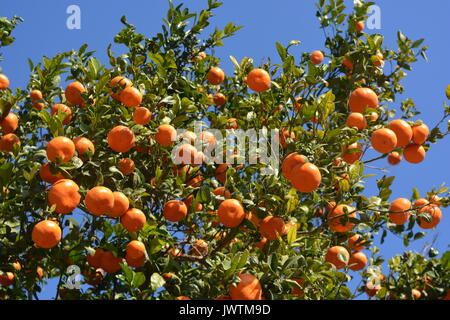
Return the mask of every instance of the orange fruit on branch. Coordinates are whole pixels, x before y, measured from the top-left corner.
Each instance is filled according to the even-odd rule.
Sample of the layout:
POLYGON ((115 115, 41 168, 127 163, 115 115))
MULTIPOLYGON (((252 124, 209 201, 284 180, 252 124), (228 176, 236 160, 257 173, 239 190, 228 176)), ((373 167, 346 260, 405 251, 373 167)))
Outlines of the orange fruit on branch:
POLYGON ((121 216, 121 220, 120 220, 122 225, 127 231, 132 232, 136 232, 141 230, 144 226, 146 222, 146 216, 141 210, 134 208, 131 209, 127 210, 124 215, 121 216))
POLYGON ((397 143, 396 147, 403 147, 409 144, 412 138, 413 134, 413 130, 409 124, 404 120, 400 119, 399 119, 391 121, 388 125, 388 128, 392 130, 395 134, 397 138, 397 143))
POLYGON ((5 74, 0 73, 0 90, 5 90, 9 87, 10 83, 9 79, 8 78, 5 74))
POLYGON ((348 264, 350 269, 354 271, 358 271, 364 269, 367 264, 367 259, 366 255, 362 252, 356 252, 351 254, 348 264))
POLYGON ((114 196, 112 191, 108 188, 101 186, 96 186, 88 191, 85 197, 85 204, 88 211, 92 214, 98 216, 110 213, 114 206, 114 196))
POLYGON ((289 174, 291 178, 291 182, 293 187, 299 191, 308 193, 313 191, 317 189, 321 182, 321 175, 320 171, 317 166, 311 163, 307 163, 303 164, 300 163, 291 170, 289 174))
POLYGON ((168 200, 164 206, 163 211, 163 216, 168 220, 172 222, 178 222, 182 220, 187 216, 188 210, 188 209, 186 205, 183 201, 179 200, 168 200))
POLYGON ((133 86, 132 85, 132 83, 128 78, 120 76, 116 76, 110 81, 109 86, 111 88, 109 92, 113 99, 117 101, 120 101, 120 97, 121 93, 125 88, 133 86))
POLYGON ((213 85, 218 85, 222 83, 225 79, 225 74, 223 70, 221 68, 217 67, 213 67, 208 71, 207 78, 209 83, 213 85))
POLYGON ((426 141, 429 135, 429 130, 428 126, 423 123, 421 125, 415 126, 412 127, 413 133, 412 140, 414 144, 421 145, 426 141))
POLYGON ((176 130, 173 126, 166 124, 161 124, 157 129, 157 131, 155 135, 155 139, 157 143, 163 146, 170 146, 176 140, 177 134, 176 130))
POLYGON ((41 167, 39 171, 39 174, 41 178, 43 181, 48 183, 53 184, 59 180, 64 179, 64 176, 60 173, 58 173, 55 175, 51 172, 49 163, 44 163, 41 167))
POLYGON ((85 153, 89 150, 92 156, 95 152, 95 148, 94 145, 92 141, 84 137, 78 137, 73 139, 74 144, 77 152, 81 160, 86 160, 85 153))
POLYGON ((269 89, 271 85, 271 81, 269 73, 263 69, 257 68, 258 69, 253 69, 247 76, 247 84, 250 89, 257 92, 261 92, 265 91, 269 89))
POLYGON ((422 162, 425 158, 426 154, 426 152, 423 146, 415 144, 410 144, 404 148, 403 155, 406 161, 415 164, 422 162))
POLYGON ((131 258, 134 259, 138 259, 144 257, 145 257, 146 249, 144 243, 143 243, 140 241, 136 240, 132 240, 132 241, 128 243, 126 250, 126 255, 131 258))
POLYGON ((411 202, 408 199, 404 198, 398 198, 392 202, 389 208, 389 215, 390 219, 394 224, 398 225, 402 225, 406 223, 409 219, 411 214, 409 210, 410 210, 412 206, 411 202))
POLYGON ((379 152, 384 154, 387 153, 391 152, 397 145, 397 137, 394 131, 387 128, 376 129, 372 134, 371 139, 371 144, 374 149, 379 152))
POLYGON ((355 127, 359 130, 362 130, 366 128, 367 126, 367 122, 363 114, 362 113, 354 112, 350 114, 349 114, 346 120, 346 125, 351 128, 355 127))
POLYGON ((114 151, 119 152, 126 152, 130 150, 135 144, 135 138, 134 134, 127 126, 120 125, 113 128, 108 134, 107 141, 108 139, 108 144, 114 151))
POLYGON ((220 203, 217 214, 219 220, 224 226, 233 228, 239 225, 244 220, 245 216, 244 209, 242 205, 238 200, 234 199, 227 199, 220 203))
POLYGON ((325 261, 330 263, 334 265, 337 269, 341 269, 345 267, 348 264, 350 256, 346 248, 345 248, 341 246, 332 246, 327 252, 325 257, 325 261))
POLYGON ((324 59, 324 56, 322 52, 317 50, 310 55, 310 61, 315 65, 321 64, 324 59))
POLYGON ((1 120, 0 125, 2 129, 3 134, 8 134, 13 132, 18 128, 18 124, 19 120, 16 114, 12 113, 9 113, 6 117, 1 120))
POLYGON ((123 105, 127 107, 138 107, 140 106, 142 102, 143 96, 139 89, 129 86, 131 87, 127 87, 121 91, 120 96, 120 100, 123 105))
POLYGON ((350 231, 354 227, 355 223, 348 221, 349 218, 356 218, 356 214, 355 209, 349 206, 343 204, 339 204, 330 212, 328 214, 327 218, 327 222, 330 228, 334 231, 342 233, 350 231))
POLYGON ((81 95, 81 93, 83 93, 87 91, 85 87, 80 82, 76 81, 74 81, 67 86, 65 90, 65 95, 66 99, 69 103, 73 105, 84 106, 84 101, 81 95))
POLYGON ((69 124, 72 119, 72 112, 71 108, 64 104, 56 104, 52 106, 51 111, 52 116, 57 115, 61 112, 66 114, 64 115, 62 123, 65 125, 69 124))
POLYGON ((21 146, 21 142, 18 136, 12 133, 10 133, 2 136, 0 140, 0 151, 4 151, 9 152, 13 151, 14 145, 18 145, 19 147, 21 146))
POLYGON ((137 107, 133 113, 133 118, 136 123, 141 125, 145 125, 149 123, 152 119, 152 115, 150 111, 145 107, 137 107))
POLYGON ((119 217, 123 215, 129 208, 129 200, 127 196, 121 192, 113 192, 114 204, 112 209, 107 214, 108 216, 113 217, 119 217))
POLYGON ((53 247, 57 245, 60 241, 62 236, 62 232, 60 226, 56 222, 49 220, 44 220, 34 225, 32 232, 32 239, 37 247, 42 248, 48 249, 53 247))
POLYGON ((46 150, 47 158, 52 162, 56 162, 59 160, 64 163, 71 160, 75 153, 75 145, 71 139, 61 136, 52 139, 48 144, 46 150))
POLYGON ((70 213, 79 205, 81 198, 79 191, 79 186, 73 181, 69 179, 62 179, 55 182, 51 187, 48 193, 48 201, 51 206, 56 205, 55 212, 62 214, 66 214, 70 213))
POLYGON ((286 224, 282 218, 273 216, 266 216, 260 223, 259 230, 262 236, 268 239, 269 240, 276 240, 278 236, 283 236, 288 233, 287 232, 286 224))
POLYGON ((261 300, 262 292, 262 288, 259 280, 254 276, 250 274, 238 274, 240 280, 238 284, 234 284, 230 286, 229 291, 232 300, 261 300))
POLYGON ((120 159, 117 165, 118 170, 124 174, 124 175, 128 175, 132 174, 135 169, 135 164, 133 160, 129 158, 123 158, 125 159, 120 159))
POLYGON ((358 88, 351 93, 348 103, 349 107, 352 112, 364 113, 366 108, 378 108, 378 97, 372 89, 368 88, 358 88))

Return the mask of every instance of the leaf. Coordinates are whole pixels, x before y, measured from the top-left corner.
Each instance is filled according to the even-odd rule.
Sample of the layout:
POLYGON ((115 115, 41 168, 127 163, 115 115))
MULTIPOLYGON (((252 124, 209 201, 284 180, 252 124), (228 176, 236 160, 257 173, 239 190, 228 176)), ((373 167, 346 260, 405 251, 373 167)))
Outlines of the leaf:
POLYGON ((146 279, 144 273, 140 272, 136 273, 135 273, 132 281, 131 284, 132 287, 137 288, 141 286, 144 283, 146 279))
POLYGON ((150 280, 151 288, 154 292, 155 291, 163 286, 166 282, 162 276, 157 273, 153 273, 151 276, 150 280))
POLYGON ((276 48, 280 57, 281 57, 282 61, 284 61, 286 59, 287 53, 285 48, 278 42, 276 42, 276 48))
POLYGON ((446 96, 449 100, 450 98, 450 85, 448 85, 446 89, 446 96))

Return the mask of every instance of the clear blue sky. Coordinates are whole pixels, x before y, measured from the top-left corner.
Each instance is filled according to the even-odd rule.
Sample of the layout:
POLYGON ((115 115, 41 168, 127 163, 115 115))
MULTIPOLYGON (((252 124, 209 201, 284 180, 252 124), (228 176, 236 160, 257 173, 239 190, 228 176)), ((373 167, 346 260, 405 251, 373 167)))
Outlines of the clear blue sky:
MULTIPOLYGON (((59 52, 78 48, 87 42, 102 62, 107 63, 105 48, 121 28, 120 17, 125 14, 129 22, 136 25, 139 31, 150 37, 159 31, 168 6, 165 0, 91 1, 44 0, 37 2, 20 0, 16 1, 3 1, 1 15, 10 17, 17 14, 26 20, 15 31, 16 42, 3 50, 5 60, 0 65, 10 79, 12 87, 24 87, 29 77, 27 58, 37 61, 44 55, 51 56, 59 52), (66 26, 66 8, 73 3, 81 7, 81 30, 69 30, 66 26)), ((432 128, 442 115, 442 103, 446 100, 444 92, 449 80, 447 76, 450 68, 448 36, 450 27, 447 21, 450 10, 450 1, 415 2, 412 6, 410 0, 399 0, 393 1, 381 0, 377 2, 381 9, 381 30, 366 30, 370 33, 376 32, 385 35, 385 45, 396 49, 396 31, 400 29, 411 39, 425 38, 429 47, 427 63, 422 60, 415 64, 405 81, 406 94, 401 98, 412 98, 423 114, 418 116, 432 128)), ((296 52, 319 50, 323 48, 323 34, 316 19, 314 1, 285 0, 281 1, 265 0, 224 0, 225 4, 217 11, 213 24, 223 27, 229 21, 245 26, 235 37, 225 40, 225 47, 216 50, 215 55, 223 59, 221 65, 229 74, 233 70, 228 56, 233 55, 239 60, 245 56, 254 58, 257 63, 270 56, 275 63, 278 59, 275 47, 275 41, 285 44, 294 39, 303 41, 296 52)), ((422 195, 432 188, 450 180, 450 171, 448 167, 450 152, 448 139, 433 146, 423 163, 416 165, 405 162, 389 169, 391 175, 395 175, 392 199, 411 196, 411 187, 417 187, 422 195)), ((381 249, 384 256, 388 258, 407 249, 421 251, 424 244, 439 234, 434 247, 442 253, 446 250, 450 239, 450 235, 444 231, 450 228, 449 210, 445 209, 438 229, 431 231, 425 239, 417 241, 405 249, 401 240, 389 235, 381 249)), ((206 5, 206 0, 186 1, 192 9, 199 9, 206 5)), ((41 296, 45 298, 54 296, 53 286, 51 282, 41 296)), ((376 192, 375 179, 368 181, 367 191, 368 195, 376 192)), ((386 162, 382 160, 375 165, 385 166, 386 162)), ((401 99, 390 107, 398 107, 401 99)), ((354 2, 346 0, 346 4, 350 5, 354 2)))

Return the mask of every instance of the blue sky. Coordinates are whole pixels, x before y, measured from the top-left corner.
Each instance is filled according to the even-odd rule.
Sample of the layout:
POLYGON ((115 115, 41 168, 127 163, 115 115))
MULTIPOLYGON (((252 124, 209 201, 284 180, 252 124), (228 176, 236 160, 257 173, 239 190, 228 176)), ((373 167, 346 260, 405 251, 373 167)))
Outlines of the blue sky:
MULTIPOLYGON (((22 1, 3 1, 1 16, 19 15, 26 20, 15 31, 16 42, 11 46, 3 49, 4 60, 0 65, 11 80, 11 87, 25 87, 29 76, 27 57, 39 62, 43 55, 51 56, 59 52, 78 48, 86 42, 102 62, 107 63, 106 47, 121 28, 120 17, 125 14, 129 22, 136 25, 139 32, 151 36, 158 32, 167 8, 167 2, 163 0, 91 1, 44 0, 36 2, 22 1), (67 7, 74 4, 81 7, 81 30, 70 30, 66 27, 67 7)), ((450 26, 447 22, 450 2, 434 0, 432 5, 428 2, 411 4, 408 0, 393 1, 381 0, 377 3, 381 9, 381 30, 365 30, 369 33, 382 33, 385 37, 385 45, 396 49, 396 31, 400 30, 412 39, 425 38, 428 46, 428 64, 422 60, 415 64, 404 82, 407 92, 390 107, 398 107, 401 100, 411 98, 422 113, 419 117, 432 128, 442 116, 442 104, 446 100, 444 92, 449 81, 447 75, 450 68, 448 37, 450 26)), ((278 57, 275 47, 275 40, 285 45, 291 40, 301 40, 302 44, 294 50, 298 53, 322 49, 324 38, 315 15, 314 1, 285 0, 281 1, 265 0, 224 0, 225 4, 216 13, 213 25, 223 27, 229 21, 245 26, 236 36, 225 40, 225 47, 218 48, 214 54, 222 59, 221 67, 228 73, 232 73, 232 65, 227 56, 234 55, 239 62, 244 56, 253 57, 257 64, 269 56, 277 63, 278 57)), ((415 165, 404 162, 395 167, 389 168, 389 174, 396 176, 393 187, 392 200, 399 197, 410 197, 412 187, 417 187, 422 195, 432 188, 450 180, 448 165, 450 150, 446 139, 433 146, 423 163, 415 165)), ((425 239, 417 241, 405 249, 401 240, 389 234, 385 245, 381 246, 382 255, 388 258, 407 249, 421 251, 424 244, 439 234, 434 247, 443 253, 450 241, 450 235, 442 231, 450 228, 449 210, 445 209, 438 229, 431 231, 425 239)), ((186 1, 192 9, 199 9, 206 5, 206 0, 186 1)), ((367 195, 376 193, 375 178, 368 180, 367 195)), ((55 295, 50 284, 41 296, 45 298, 55 295)), ((383 167, 387 164, 383 160, 374 164, 383 167)), ((117 47, 113 48, 116 53, 120 52, 117 47)), ((353 1, 346 1, 347 5, 351 5, 353 1)))

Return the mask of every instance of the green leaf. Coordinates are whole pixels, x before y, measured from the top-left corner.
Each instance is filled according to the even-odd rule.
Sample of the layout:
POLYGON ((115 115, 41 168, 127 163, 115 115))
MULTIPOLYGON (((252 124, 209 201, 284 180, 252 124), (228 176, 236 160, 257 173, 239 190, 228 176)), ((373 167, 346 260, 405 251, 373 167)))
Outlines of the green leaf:
POLYGON ((448 85, 446 89, 446 95, 449 100, 450 98, 450 85, 448 85))
POLYGON ((151 285, 151 289, 154 291, 155 291, 160 288, 166 283, 163 277, 157 273, 153 273, 151 276, 150 281, 151 285))
POLYGON ((144 273, 140 272, 136 273, 135 273, 132 281, 131 284, 132 287, 137 288, 141 286, 144 283, 146 279, 144 273))
POLYGON ((282 61, 284 61, 286 59, 287 53, 286 49, 278 42, 276 42, 276 48, 280 57, 281 57, 282 61))

